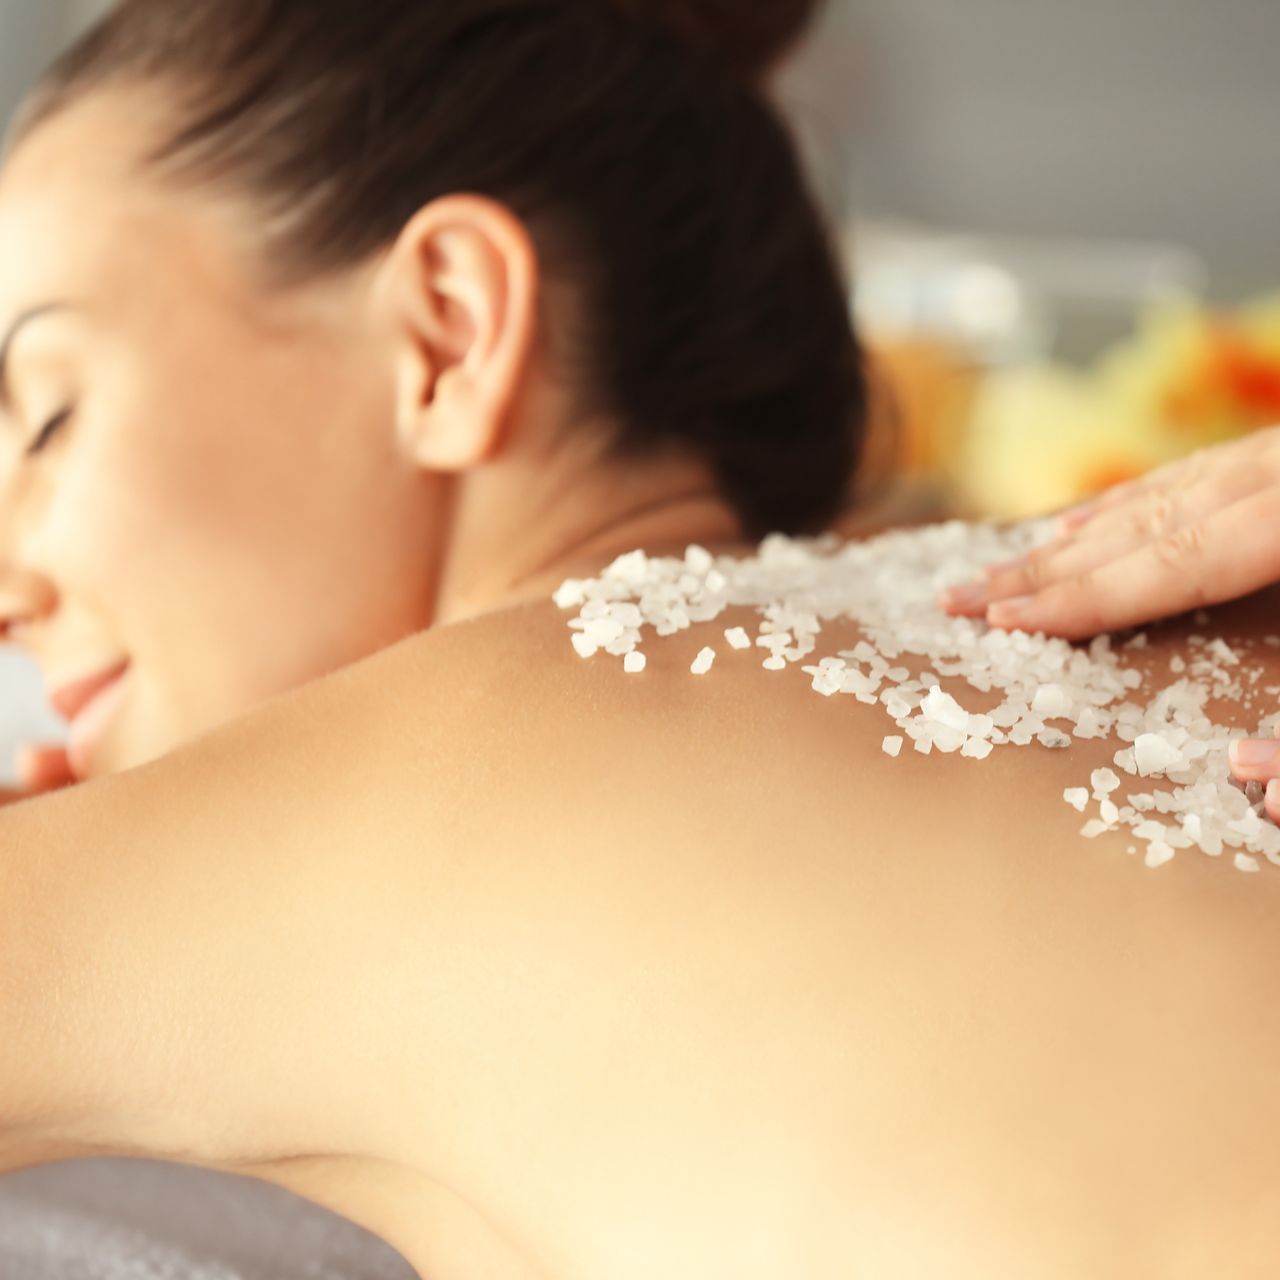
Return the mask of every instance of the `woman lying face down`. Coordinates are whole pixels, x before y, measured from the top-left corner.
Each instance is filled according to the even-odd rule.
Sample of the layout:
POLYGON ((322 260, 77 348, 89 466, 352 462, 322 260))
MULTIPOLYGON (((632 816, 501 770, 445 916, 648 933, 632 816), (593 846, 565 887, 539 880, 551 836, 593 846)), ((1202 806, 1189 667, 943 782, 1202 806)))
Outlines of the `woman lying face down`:
POLYGON ((320 60, 339 55, 329 6, 283 6, 263 48, 210 65, 200 44, 207 23, 251 41, 255 7, 166 18, 158 5, 130 4, 49 76, 18 123, 0 179, 0 339, 8 337, 0 418, 0 623, 39 664, 50 697, 92 675, 123 671, 110 714, 71 731, 70 776, 88 778, 137 765, 269 698, 419 631, 552 590, 572 557, 598 563, 643 542, 655 548, 820 528, 839 507, 854 460, 861 401, 857 357, 837 276, 780 127, 726 75, 715 92, 686 81, 651 99, 652 66, 671 41, 621 15, 559 5, 388 6, 421 58, 377 46, 378 15, 350 21, 361 48, 347 85, 320 60), (613 39, 612 63, 582 74, 587 85, 614 74, 616 113, 587 114, 544 86, 534 40, 566 59, 574 47, 613 39), (495 27, 486 76, 524 111, 495 121, 457 46, 488 12, 495 27), (626 117, 633 99, 666 111, 686 154, 676 157, 626 117), (284 65, 250 104, 185 140, 202 114, 207 121, 274 57, 284 65), (677 121, 693 110, 714 169, 677 121), (742 118, 737 153, 726 143, 722 120, 742 118))
MULTIPOLYGON (((822 532, 843 508, 858 451, 864 385, 844 288, 785 131, 752 84, 809 6, 703 0, 648 6, 578 0, 127 0, 53 71, 19 120, 0 182, 0 325, 51 302, 77 306, 31 319, 12 342, 0 562, 8 622, 53 681, 128 659, 115 716, 80 762, 89 784, 0 811, 0 872, 10 906, 0 938, 0 1169, 78 1154, 157 1155, 279 1181, 383 1234, 425 1276, 565 1277, 1129 1276, 1251 1272, 1245 1249, 1274 1257, 1276 1109, 1266 1076, 1280 1037, 1267 975, 1277 962, 1263 879, 1186 858, 1149 871, 1112 831, 1087 842, 1062 792, 1113 758, 1100 738, 1064 751, 885 755, 880 709, 844 706, 739 651, 696 678, 697 631, 654 645, 639 676, 577 655, 551 592, 633 550, 744 549, 768 533, 822 532)), ((859 637, 844 623, 823 630, 832 650, 859 637)))

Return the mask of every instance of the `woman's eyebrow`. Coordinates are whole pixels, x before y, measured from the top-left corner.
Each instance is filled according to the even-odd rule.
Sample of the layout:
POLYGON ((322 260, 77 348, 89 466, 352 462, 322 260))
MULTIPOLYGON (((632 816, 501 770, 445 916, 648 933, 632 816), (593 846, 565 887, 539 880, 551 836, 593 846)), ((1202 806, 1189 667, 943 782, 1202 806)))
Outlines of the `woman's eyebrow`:
POLYGON ((8 359, 10 350, 17 335, 26 324, 38 317, 51 312, 69 308, 72 304, 66 301, 57 301, 30 308, 20 313, 12 324, 0 345, 0 407, 7 412, 12 413, 12 399, 8 383, 8 359))

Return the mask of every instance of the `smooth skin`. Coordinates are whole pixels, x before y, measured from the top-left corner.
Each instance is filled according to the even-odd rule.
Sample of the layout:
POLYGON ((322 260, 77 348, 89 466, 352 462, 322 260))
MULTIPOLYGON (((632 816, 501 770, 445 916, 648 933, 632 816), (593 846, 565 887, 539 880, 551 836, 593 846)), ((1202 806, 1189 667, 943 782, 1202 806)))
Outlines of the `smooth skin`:
MULTIPOLYGON (((563 614, 545 599, 431 630, 293 692, 146 765, 0 811, 0 853, 15 925, 0 940, 0 1166, 93 1154, 151 1155, 264 1179, 311 1198, 380 1234, 431 1280, 739 1275, 990 1279, 1270 1277, 1280 1252, 1279 1109, 1270 1074, 1279 1048, 1275 867, 1251 875, 1191 850, 1149 871, 1123 831, 1087 841, 1061 793, 1112 760, 1114 741, 997 751, 987 762, 880 750, 891 724, 880 709, 818 696, 798 669, 773 674, 725 646, 708 676, 690 675, 692 656, 728 626, 758 621, 748 608, 647 646, 647 672, 627 677, 616 658, 578 659, 563 614)), ((1221 626, 1279 681, 1280 656, 1258 643, 1277 600, 1255 598, 1221 626)), ((1155 680, 1188 645, 1171 630, 1142 655, 1155 680)), ((827 626, 824 652, 854 643, 856 626, 827 626)), ((987 704, 959 681, 943 682, 975 711, 987 704)))
MULTIPOLYGON (((983 617, 991 625, 1080 639, 1102 632, 1143 625, 1187 611, 1242 597, 1280 580, 1280 429, 1278 425, 1179 459, 1060 514, 1056 537, 1025 557, 986 568, 982 578, 945 592, 939 603, 953 615, 983 617)), ((1280 822, 1280 740, 1250 739, 1232 743, 1231 770, 1236 779, 1266 783, 1266 812, 1280 822)))

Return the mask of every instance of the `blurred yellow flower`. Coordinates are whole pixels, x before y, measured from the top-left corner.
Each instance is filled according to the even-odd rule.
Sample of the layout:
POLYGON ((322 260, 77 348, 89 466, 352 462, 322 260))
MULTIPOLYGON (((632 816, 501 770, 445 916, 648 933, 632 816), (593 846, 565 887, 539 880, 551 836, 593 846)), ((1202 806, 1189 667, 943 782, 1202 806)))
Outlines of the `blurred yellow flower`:
POLYGON ((1142 316, 1135 335, 1084 371, 1050 363, 992 371, 978 387, 962 434, 946 468, 945 480, 963 514, 1017 519, 1053 511, 1186 453, 1280 422, 1280 294, 1228 313, 1213 312, 1190 303, 1165 305, 1142 316))

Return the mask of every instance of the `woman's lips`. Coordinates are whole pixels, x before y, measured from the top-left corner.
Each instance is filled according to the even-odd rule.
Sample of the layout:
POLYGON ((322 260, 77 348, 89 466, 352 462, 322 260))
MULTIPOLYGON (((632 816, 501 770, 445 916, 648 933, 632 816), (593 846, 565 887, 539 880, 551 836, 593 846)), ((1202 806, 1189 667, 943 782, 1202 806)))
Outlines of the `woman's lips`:
POLYGON ((93 697, 123 673, 129 664, 127 659, 94 675, 73 682, 49 694, 49 702, 69 723, 93 697))
POLYGON ((94 747, 112 718, 129 687, 128 663, 104 683, 99 682, 86 701, 82 703, 71 720, 65 749, 69 766, 78 779, 86 779, 91 773, 90 757, 94 747))

